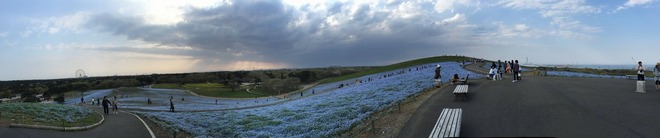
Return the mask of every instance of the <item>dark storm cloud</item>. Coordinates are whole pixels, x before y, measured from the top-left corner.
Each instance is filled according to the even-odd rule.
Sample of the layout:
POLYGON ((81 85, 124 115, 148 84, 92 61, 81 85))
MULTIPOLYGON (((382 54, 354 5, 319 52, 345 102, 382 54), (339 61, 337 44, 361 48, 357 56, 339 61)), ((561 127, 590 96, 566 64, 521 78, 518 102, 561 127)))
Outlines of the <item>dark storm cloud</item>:
MULTIPOLYGON (((438 25, 438 19, 424 14, 403 18, 398 11, 373 9, 373 5, 349 5, 352 3, 332 3, 322 12, 314 12, 309 5, 298 9, 284 4, 280 1, 271 0, 257 1, 236 0, 229 4, 225 4, 217 7, 204 9, 189 8, 184 15, 184 21, 173 25, 158 25, 146 24, 142 18, 109 14, 99 14, 92 19, 88 26, 106 32, 126 37, 132 40, 138 40, 170 46, 191 47, 196 50, 186 50, 175 52, 164 52, 191 56, 208 61, 216 61, 220 60, 224 63, 241 60, 250 61, 284 63, 294 67, 315 67, 333 65, 380 65, 414 58, 445 54, 453 48, 444 43, 441 36, 449 31, 442 25, 438 25)), ((432 8, 417 10, 426 10, 425 13, 433 12, 432 8)), ((396 7, 389 2, 386 7, 396 7)), ((206 62, 212 64, 218 62, 206 62)))
POLYGON ((109 14, 105 13, 96 15, 91 18, 89 23, 86 24, 87 27, 100 30, 105 32, 109 32, 115 35, 125 36, 129 39, 134 40, 143 40, 145 41, 179 45, 183 44, 180 39, 176 37, 177 29, 169 26, 148 25, 143 22, 145 22, 141 17, 131 16, 122 16, 113 14, 109 14))

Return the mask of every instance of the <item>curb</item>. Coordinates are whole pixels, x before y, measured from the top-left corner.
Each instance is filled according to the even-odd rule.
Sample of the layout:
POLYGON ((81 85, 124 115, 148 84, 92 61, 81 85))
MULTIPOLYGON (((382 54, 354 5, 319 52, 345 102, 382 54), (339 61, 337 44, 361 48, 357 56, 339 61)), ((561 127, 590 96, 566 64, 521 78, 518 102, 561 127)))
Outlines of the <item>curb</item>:
POLYGON ((145 127, 149 132, 151 136, 151 138, 156 138, 155 134, 153 132, 147 124, 142 118, 137 115, 133 113, 125 111, 120 111, 122 112, 133 115, 134 116, 140 120, 145 127))
POLYGON ((96 113, 100 115, 101 115, 101 120, 98 122, 94 124, 86 126, 78 127, 61 127, 53 126, 35 125, 22 124, 12 123, 8 126, 10 127, 24 128, 39 129, 53 130, 64 131, 79 131, 91 129, 96 127, 103 123, 105 119, 103 115, 96 111, 93 111, 96 113))

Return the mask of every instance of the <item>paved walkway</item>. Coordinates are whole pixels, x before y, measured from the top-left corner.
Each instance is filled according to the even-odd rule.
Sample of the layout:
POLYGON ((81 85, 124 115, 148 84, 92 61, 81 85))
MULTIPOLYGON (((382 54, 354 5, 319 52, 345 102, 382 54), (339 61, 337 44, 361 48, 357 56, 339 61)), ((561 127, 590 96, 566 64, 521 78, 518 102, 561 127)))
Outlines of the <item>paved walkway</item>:
POLYGON ((509 137, 532 136, 567 137, 660 137, 660 92, 653 87, 651 81, 647 81, 647 93, 635 93, 635 81, 618 79, 572 78, 544 77, 526 77, 521 81, 514 83, 509 79, 499 81, 479 80, 470 83, 469 99, 455 101, 454 96, 451 92, 455 86, 451 86, 436 93, 423 103, 401 130, 398 136, 403 138, 414 137, 428 137, 442 109, 457 107, 464 109, 461 130, 461 137, 509 137))
MULTIPOLYGON (((47 130, 39 129, 17 128, 0 127, 0 137, 15 138, 148 138, 152 137, 152 136, 143 123, 138 118, 133 115, 124 112, 120 112, 117 114, 105 115, 105 121, 100 125, 92 129, 83 131, 67 131, 47 130)), ((102 108, 98 107, 94 107, 93 109, 103 113, 102 108)))

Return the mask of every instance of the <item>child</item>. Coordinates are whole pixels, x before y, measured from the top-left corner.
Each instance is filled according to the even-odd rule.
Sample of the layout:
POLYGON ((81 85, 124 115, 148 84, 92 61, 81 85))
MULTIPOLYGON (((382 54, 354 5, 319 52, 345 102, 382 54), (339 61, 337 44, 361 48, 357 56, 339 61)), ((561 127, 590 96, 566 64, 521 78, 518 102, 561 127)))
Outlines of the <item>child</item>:
POLYGON ((453 85, 458 82, 460 78, 459 78, 458 74, 454 74, 452 78, 451 83, 453 85))

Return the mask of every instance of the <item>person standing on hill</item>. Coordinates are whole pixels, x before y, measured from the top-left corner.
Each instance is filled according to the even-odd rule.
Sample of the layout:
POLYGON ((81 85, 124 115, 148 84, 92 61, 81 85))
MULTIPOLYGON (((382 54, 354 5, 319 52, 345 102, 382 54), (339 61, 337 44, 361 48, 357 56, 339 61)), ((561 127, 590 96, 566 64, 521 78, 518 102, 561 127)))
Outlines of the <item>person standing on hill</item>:
POLYGON ((512 67, 513 73, 513 81, 511 82, 517 82, 518 80, 518 75, 520 74, 518 74, 520 70, 520 69, 517 59, 514 63, 513 61, 512 67))
POLYGON ((642 81, 646 80, 644 78, 644 68, 641 61, 638 62, 637 71, 638 81, 642 81))
POLYGON ((102 104, 104 112, 104 114, 108 115, 109 113, 109 104, 111 104, 110 102, 106 97, 105 95, 102 102, 102 104))
POLYGON ((173 96, 171 96, 170 99, 170 111, 173 112, 174 112, 174 107, 173 100, 173 96))
POLYGON ((114 98, 112 102, 113 110, 113 114, 118 114, 118 101, 116 96, 114 96, 114 98))
POLYGON ((441 66, 438 64, 435 70, 435 74, 434 78, 436 82, 436 87, 439 87, 442 82, 441 79, 441 66))

